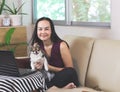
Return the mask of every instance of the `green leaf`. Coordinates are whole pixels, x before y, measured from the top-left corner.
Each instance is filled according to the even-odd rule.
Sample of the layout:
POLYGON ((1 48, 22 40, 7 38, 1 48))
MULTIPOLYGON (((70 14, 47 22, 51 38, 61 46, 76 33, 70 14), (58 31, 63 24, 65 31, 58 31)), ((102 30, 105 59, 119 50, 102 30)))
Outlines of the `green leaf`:
POLYGON ((11 39, 12 35, 14 32, 15 28, 10 28, 7 32, 5 36, 5 44, 8 45, 10 44, 11 39))
POLYGON ((1 0, 0 7, 0 16, 2 14, 3 8, 5 4, 5 0, 1 0))
POLYGON ((14 15, 18 15, 16 14, 21 15, 19 14, 27 15, 27 13, 20 13, 20 11, 25 3, 22 3, 19 7, 15 7, 15 6, 14 2, 11 8, 9 5, 5 4, 5 6, 4 10, 9 12, 14 15))

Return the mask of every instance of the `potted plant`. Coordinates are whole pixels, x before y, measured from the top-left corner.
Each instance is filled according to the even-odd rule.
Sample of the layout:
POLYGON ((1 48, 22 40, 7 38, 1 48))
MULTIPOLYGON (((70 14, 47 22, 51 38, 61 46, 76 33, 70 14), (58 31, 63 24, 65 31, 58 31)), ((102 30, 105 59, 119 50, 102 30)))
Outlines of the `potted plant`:
POLYGON ((0 3, 0 28, 2 25, 2 19, 4 16, 2 14, 4 8, 5 2, 5 0, 1 0, 0 3))
POLYGON ((11 7, 6 4, 5 3, 5 7, 4 10, 7 11, 9 11, 7 12, 11 15, 9 15, 11 19, 11 25, 13 26, 17 26, 22 24, 22 15, 26 15, 26 13, 21 13, 21 10, 23 6, 25 3, 22 3, 19 7, 15 7, 15 4, 13 3, 12 7, 11 7))

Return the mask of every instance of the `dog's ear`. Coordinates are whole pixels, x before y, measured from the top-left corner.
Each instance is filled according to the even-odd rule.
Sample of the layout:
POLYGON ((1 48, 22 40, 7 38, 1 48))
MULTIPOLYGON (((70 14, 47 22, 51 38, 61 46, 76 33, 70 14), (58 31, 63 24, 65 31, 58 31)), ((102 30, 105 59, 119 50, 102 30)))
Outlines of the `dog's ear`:
POLYGON ((36 41, 33 45, 33 47, 37 47, 38 43, 36 41))
POLYGON ((38 43, 35 43, 31 46, 31 50, 34 51, 39 51, 40 49, 40 47, 38 43))

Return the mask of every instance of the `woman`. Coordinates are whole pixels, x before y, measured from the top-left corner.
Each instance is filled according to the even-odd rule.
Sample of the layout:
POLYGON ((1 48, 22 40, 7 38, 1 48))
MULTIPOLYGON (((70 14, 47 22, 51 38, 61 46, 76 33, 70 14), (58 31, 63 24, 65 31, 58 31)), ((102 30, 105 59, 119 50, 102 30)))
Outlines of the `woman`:
MULTIPOLYGON (((33 33, 31 45, 35 45, 33 44, 37 42, 40 45, 41 49, 45 52, 48 58, 48 65, 49 71, 53 72, 56 75, 50 80, 52 81, 47 81, 46 83, 48 87, 48 88, 54 86, 61 88, 73 88, 79 86, 79 84, 76 72, 73 67, 73 64, 71 56, 68 45, 65 41, 59 38, 55 31, 54 25, 51 19, 46 17, 41 17, 43 18, 38 19, 35 25, 35 28, 33 33)), ((36 69, 40 69, 41 64, 40 63, 36 63, 36 66, 35 64, 36 69)))

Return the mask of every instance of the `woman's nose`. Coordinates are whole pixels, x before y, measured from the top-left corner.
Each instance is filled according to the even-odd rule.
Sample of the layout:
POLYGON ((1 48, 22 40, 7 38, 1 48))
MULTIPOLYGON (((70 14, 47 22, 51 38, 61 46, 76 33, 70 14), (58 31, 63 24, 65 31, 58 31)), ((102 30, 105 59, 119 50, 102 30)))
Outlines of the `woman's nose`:
POLYGON ((45 31, 45 29, 42 29, 42 33, 46 32, 45 31))

